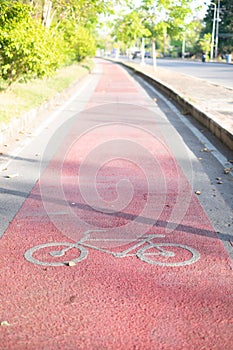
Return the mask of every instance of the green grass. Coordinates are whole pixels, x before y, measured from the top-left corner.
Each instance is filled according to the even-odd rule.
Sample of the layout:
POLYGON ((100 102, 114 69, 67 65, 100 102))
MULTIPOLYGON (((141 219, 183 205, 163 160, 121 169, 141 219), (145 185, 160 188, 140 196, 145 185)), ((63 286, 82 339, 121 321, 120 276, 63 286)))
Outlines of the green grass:
POLYGON ((54 76, 46 79, 39 79, 25 83, 19 83, 13 86, 11 90, 6 90, 6 85, 2 82, 0 82, 1 89, 0 90, 0 123, 9 124, 13 118, 20 118, 21 115, 31 109, 38 107, 58 94, 63 91, 82 77, 93 68, 93 62, 90 60, 80 64, 74 64, 59 70, 54 76))

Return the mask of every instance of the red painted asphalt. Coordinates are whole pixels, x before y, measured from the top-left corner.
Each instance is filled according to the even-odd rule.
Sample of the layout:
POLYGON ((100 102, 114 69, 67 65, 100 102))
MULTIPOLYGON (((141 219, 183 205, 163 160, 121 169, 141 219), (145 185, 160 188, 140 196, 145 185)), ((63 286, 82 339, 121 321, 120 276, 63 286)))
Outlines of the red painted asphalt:
POLYGON ((233 313, 232 298, 233 291, 232 264, 207 216, 168 146, 160 128, 161 121, 154 111, 147 107, 148 99, 123 69, 116 65, 101 62, 102 71, 98 84, 86 110, 79 114, 66 137, 0 241, 1 267, 1 287, 0 322, 7 321, 10 325, 0 327, 0 350, 117 349, 156 349, 232 350, 233 313), (67 249, 63 256, 57 256, 62 249, 67 249), (73 266, 66 265, 73 260, 77 263, 73 266), (77 247, 71 245, 78 241, 77 247), (160 256, 154 254, 160 251, 160 256))

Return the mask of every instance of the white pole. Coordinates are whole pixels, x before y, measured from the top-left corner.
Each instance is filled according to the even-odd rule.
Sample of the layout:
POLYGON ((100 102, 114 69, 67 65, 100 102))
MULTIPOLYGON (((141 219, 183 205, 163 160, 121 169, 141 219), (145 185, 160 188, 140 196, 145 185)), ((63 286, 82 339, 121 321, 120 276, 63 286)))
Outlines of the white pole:
POLYGON ((216 15, 216 4, 211 2, 211 3, 214 7, 214 15, 213 24, 212 35, 211 46, 210 61, 213 61, 213 55, 214 43, 215 31, 216 15))
POLYGON ((182 59, 186 58, 185 57, 185 34, 183 34, 182 47, 182 59))
POLYGON ((145 52, 145 42, 144 38, 142 38, 141 49, 141 63, 139 64, 144 65, 145 65, 145 58, 144 60, 145 52))
POLYGON ((216 34, 215 49, 215 58, 217 58, 218 54, 218 43, 219 31, 219 27, 220 17, 219 19, 220 11, 220 0, 218 0, 217 16, 216 22, 217 20, 216 27, 216 34))
POLYGON ((118 60, 119 58, 119 52, 120 54, 119 50, 120 52, 119 47, 117 47, 116 50, 115 59, 118 60))
POLYGON ((153 66, 155 72, 157 68, 157 66, 156 51, 155 42, 153 39, 152 44, 152 50, 153 62, 153 66))

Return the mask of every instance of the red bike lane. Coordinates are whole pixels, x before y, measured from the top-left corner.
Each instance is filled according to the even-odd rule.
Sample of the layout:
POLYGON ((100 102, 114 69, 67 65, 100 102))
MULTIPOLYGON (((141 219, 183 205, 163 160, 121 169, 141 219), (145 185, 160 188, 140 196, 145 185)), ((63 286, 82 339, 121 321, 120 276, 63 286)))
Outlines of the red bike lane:
MULTIPOLYGON (((158 109, 123 69, 108 62, 101 62, 100 66, 102 70, 98 84, 87 108, 71 120, 68 134, 61 140, 60 145, 28 197, 9 226, 0 242, 1 265, 0 346, 1 350, 114 349, 232 349, 233 314, 232 299, 233 286, 232 263, 201 205, 192 187, 161 130, 163 120, 158 109)), ((45 158, 62 132, 64 124, 53 136, 44 154, 45 158)), ((182 157, 189 156, 180 140, 176 146, 181 148, 182 157)), ((187 158, 186 167, 192 168, 187 158)))

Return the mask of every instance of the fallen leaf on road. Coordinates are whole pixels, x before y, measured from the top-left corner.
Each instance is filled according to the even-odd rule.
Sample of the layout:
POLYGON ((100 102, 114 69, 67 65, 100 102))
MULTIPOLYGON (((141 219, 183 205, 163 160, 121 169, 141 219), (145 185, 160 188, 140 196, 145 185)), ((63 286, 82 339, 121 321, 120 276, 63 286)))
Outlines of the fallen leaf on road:
POLYGON ((11 174, 4 176, 7 178, 14 178, 19 176, 19 174, 17 173, 13 174, 11 174))
POLYGON ((224 174, 229 174, 231 172, 232 168, 225 168, 224 170, 224 174))
POLYGON ((211 152, 213 151, 209 149, 205 147, 206 148, 201 149, 201 152, 211 152))

